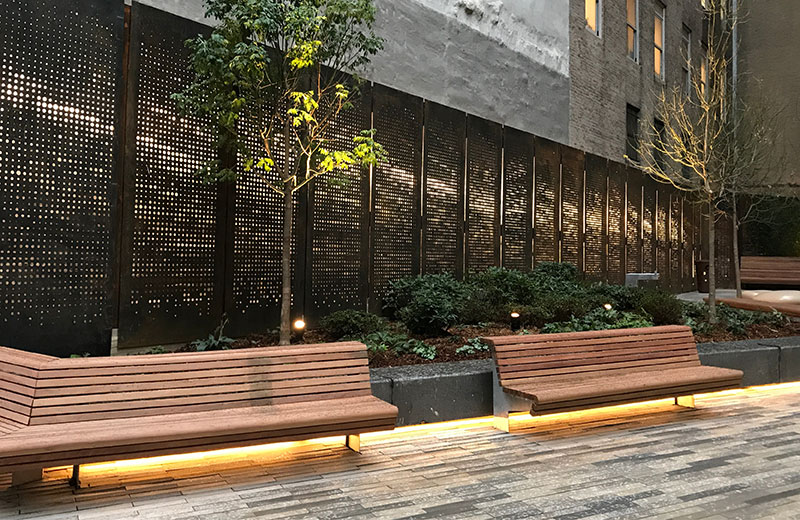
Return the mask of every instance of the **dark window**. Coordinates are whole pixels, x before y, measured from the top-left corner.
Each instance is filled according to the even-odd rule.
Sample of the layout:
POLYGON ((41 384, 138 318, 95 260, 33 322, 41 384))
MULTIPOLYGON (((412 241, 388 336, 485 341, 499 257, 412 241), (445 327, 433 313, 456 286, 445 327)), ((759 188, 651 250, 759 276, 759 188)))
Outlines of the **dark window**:
POLYGON ((638 162, 639 158, 638 150, 639 146, 639 109, 629 104, 626 107, 626 156, 632 161, 638 162))
POLYGON ((663 172, 665 169, 665 156, 663 150, 664 144, 666 141, 665 124, 660 120, 655 118, 654 122, 655 136, 656 142, 654 143, 655 147, 653 155, 654 160, 659 169, 663 172))

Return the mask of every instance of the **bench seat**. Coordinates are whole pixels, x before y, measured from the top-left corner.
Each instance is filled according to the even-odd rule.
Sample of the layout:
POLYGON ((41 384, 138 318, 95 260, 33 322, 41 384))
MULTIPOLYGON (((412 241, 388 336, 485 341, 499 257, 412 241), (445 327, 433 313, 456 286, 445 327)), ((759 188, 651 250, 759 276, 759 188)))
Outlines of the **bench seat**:
POLYGON ((639 401, 650 397, 687 395, 714 391, 738 386, 742 376, 741 371, 717 367, 701 366, 653 371, 636 371, 615 375, 593 376, 577 380, 573 378, 557 379, 551 380, 546 383, 528 382, 516 382, 503 387, 506 392, 531 400, 533 404, 532 408, 534 412, 542 412, 550 410, 563 410, 567 408, 587 408, 639 401))
POLYGON ((495 364, 493 392, 495 423, 499 428, 509 431, 509 413, 529 411, 533 415, 561 412, 675 397, 677 403, 693 402, 693 394, 730 389, 740 386, 743 373, 737 370, 701 365, 691 330, 684 326, 655 327, 552 334, 522 335, 485 338, 491 349, 495 364))
POLYGON ((65 465, 77 466, 87 463, 147 457, 338 435, 345 435, 348 447, 359 451, 361 433, 394 428, 398 408, 372 396, 366 346, 357 342, 336 343, 219 351, 94 358, 61 359, 0 347, 0 471, 12 471, 12 482, 17 484, 41 478, 41 468, 65 465))
POLYGON ((113 460, 147 455, 172 454, 313 438, 331 435, 356 434, 393 428, 397 414, 397 408, 374 396, 339 399, 334 402, 300 403, 142 417, 30 426, 0 436, 0 471, 10 471, 25 466, 41 467, 43 463, 53 466, 113 460))
POLYGON ((741 280, 743 284, 756 285, 779 285, 800 286, 800 258, 793 257, 742 256, 741 261, 741 280))

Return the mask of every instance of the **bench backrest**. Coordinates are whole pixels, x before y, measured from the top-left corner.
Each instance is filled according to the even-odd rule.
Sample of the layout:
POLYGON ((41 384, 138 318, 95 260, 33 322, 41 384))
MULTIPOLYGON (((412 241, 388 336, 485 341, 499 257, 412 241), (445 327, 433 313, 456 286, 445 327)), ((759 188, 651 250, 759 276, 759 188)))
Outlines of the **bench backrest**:
POLYGON ((48 356, 0 347, 0 434, 14 430, 29 423, 39 367, 56 359, 48 356))
POLYGON ((33 425, 202 411, 371 395, 367 354, 364 344, 353 342, 287 346, 222 351, 72 359, 52 358, 37 369, 35 391, 30 413, 29 424, 33 425))
POLYGON ((743 256, 741 259, 741 273, 742 281, 748 283, 781 284, 800 285, 800 258, 794 257, 775 257, 743 256))
POLYGON ((690 328, 685 326, 662 326, 645 328, 569 333, 506 336, 485 338, 491 348, 501 384, 544 379, 572 377, 577 378, 630 371, 655 370, 700 365, 696 345, 690 328))

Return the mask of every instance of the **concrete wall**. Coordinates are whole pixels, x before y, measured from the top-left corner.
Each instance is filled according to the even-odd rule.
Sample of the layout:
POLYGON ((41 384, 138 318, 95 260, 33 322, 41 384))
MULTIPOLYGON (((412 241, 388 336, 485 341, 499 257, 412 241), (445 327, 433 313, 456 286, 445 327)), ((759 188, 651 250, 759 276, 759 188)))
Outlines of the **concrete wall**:
POLYGON ((745 102, 749 96, 754 103, 773 103, 782 111, 777 124, 777 133, 779 140, 776 144, 779 154, 784 156, 771 177, 772 182, 800 184, 800 131, 800 60, 796 57, 800 41, 800 11, 797 0, 745 0, 744 21, 741 27, 739 64, 741 76, 740 84, 745 102))
POLYGON ((657 78, 654 72, 654 0, 639 0, 639 59, 638 63, 628 57, 627 46, 626 0, 603 0, 602 5, 601 37, 585 27, 584 0, 570 0, 570 67, 571 89, 570 120, 570 145, 580 149, 619 161, 624 157, 626 137, 626 104, 630 104, 640 109, 640 121, 648 129, 654 117, 654 98, 663 87, 670 88, 680 81, 683 58, 680 48, 683 23, 692 30, 692 52, 695 66, 699 66, 702 31, 702 14, 699 9, 700 0, 663 0, 666 6, 665 59, 666 83, 657 78))
MULTIPOLYGON (((365 75, 375 81, 476 115, 565 143, 569 141, 569 59, 568 0, 375 0, 378 11, 376 31, 386 39, 385 48, 365 75)), ((142 0, 143 3, 204 23, 202 0, 142 0)))

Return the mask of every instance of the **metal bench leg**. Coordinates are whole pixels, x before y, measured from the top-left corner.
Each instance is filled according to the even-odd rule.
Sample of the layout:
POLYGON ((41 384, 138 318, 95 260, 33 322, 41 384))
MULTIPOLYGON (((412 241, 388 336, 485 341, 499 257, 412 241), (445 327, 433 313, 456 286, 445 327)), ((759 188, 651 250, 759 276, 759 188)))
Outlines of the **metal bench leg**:
POLYGON ((494 427, 507 433, 510 433, 510 425, 509 414, 513 412, 519 412, 530 411, 530 403, 526 400, 513 396, 503 391, 497 373, 496 369, 492 371, 493 379, 492 387, 493 397, 493 414, 494 418, 493 423, 494 427))
POLYGON ((12 486, 16 486, 38 481, 42 480, 43 476, 43 468, 30 468, 28 469, 19 470, 12 473, 12 486))
POLYGON ((361 453, 360 446, 360 435, 356 434, 357 435, 347 435, 345 443, 346 447, 357 453, 361 453))
POLYGON ((80 488, 80 478, 79 480, 80 466, 78 465, 73 465, 72 474, 71 478, 69 480, 69 485, 77 489, 80 488))
POLYGON ((695 400, 693 395, 688 396, 675 397, 675 404, 679 406, 690 408, 695 408, 695 400))

